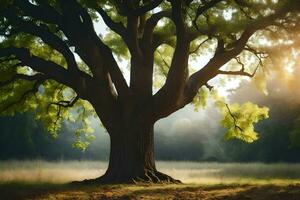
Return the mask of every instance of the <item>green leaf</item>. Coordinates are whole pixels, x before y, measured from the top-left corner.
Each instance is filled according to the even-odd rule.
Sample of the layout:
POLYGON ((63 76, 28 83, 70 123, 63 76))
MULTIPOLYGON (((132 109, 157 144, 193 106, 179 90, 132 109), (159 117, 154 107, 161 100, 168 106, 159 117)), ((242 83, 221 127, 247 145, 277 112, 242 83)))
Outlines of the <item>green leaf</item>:
POLYGON ((220 121, 222 126, 228 130, 225 134, 225 139, 233 139, 235 138, 250 143, 258 139, 258 133, 254 129, 254 125, 260 121, 260 120, 268 118, 270 116, 268 115, 269 109, 266 107, 260 107, 250 102, 248 102, 241 105, 239 104, 234 104, 223 107, 221 111, 224 118, 220 121))

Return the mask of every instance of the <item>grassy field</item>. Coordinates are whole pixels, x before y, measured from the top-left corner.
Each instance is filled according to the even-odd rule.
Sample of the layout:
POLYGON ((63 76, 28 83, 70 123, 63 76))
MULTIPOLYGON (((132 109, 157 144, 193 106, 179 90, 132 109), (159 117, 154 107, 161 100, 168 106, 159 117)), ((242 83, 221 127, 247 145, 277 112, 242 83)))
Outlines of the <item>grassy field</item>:
POLYGON ((252 163, 248 164, 232 163, 206 163, 184 162, 157 162, 158 169, 178 179, 182 180, 185 184, 169 185, 117 185, 95 186, 75 186, 66 183, 76 180, 80 180, 97 177, 104 173, 107 163, 103 162, 81 162, 77 161, 61 162, 29 161, 0 161, 0 199, 6 200, 33 199, 83 199, 112 200, 141 199, 146 200, 159 199, 190 200, 188 199, 221 200, 235 199, 272 200, 300 200, 300 164, 272 164, 252 163))
POLYGON ((72 186, 66 185, 38 184, 2 184, 0 188, 0 199, 6 200, 39 199, 45 199, 49 200, 60 199, 75 199, 116 200, 189 200, 193 199, 210 200, 300 200, 300 185, 281 185, 271 184, 241 185, 237 184, 213 185, 184 184, 176 185, 130 185, 98 186, 72 186))

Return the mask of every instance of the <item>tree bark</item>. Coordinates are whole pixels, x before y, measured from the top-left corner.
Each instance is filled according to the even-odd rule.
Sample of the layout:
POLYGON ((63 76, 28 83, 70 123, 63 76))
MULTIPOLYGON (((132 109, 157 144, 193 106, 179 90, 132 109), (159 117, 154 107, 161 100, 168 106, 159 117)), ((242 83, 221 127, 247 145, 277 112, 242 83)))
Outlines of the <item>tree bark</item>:
POLYGON ((103 176, 99 178, 99 181, 105 183, 124 183, 147 182, 155 183, 162 182, 179 182, 169 176, 157 171, 155 164, 154 149, 154 143, 153 124, 145 122, 142 124, 139 120, 138 124, 133 122, 137 120, 129 120, 134 123, 127 124, 124 126, 120 126, 119 132, 114 134, 110 134, 111 146, 109 164, 108 168, 106 172, 103 176))
POLYGON ((113 122, 114 129, 109 131, 110 139, 110 155, 108 168, 105 174, 97 179, 90 180, 86 180, 82 183, 98 183, 102 184, 121 183, 137 183, 141 182, 158 183, 166 182, 173 183, 180 183, 180 181, 176 180, 169 176, 158 171, 157 170, 155 165, 154 146, 154 133, 153 131, 154 123, 149 120, 144 112, 140 112, 139 114, 131 115, 135 117, 124 116, 122 121, 117 121, 113 122))

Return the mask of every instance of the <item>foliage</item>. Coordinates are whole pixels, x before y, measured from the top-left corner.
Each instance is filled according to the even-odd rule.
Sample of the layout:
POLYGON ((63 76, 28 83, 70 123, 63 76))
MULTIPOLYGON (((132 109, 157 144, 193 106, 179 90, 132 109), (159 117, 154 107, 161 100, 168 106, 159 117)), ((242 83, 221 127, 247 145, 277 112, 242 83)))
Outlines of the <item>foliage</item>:
POLYGON ((246 103, 242 105, 237 104, 233 104, 229 106, 227 105, 228 109, 223 108, 223 120, 221 121, 221 125, 229 130, 227 132, 225 135, 225 139, 229 139, 236 138, 250 143, 258 139, 258 134, 254 130, 254 124, 256 123, 260 120, 268 118, 268 108, 264 107, 261 108, 256 105, 249 102, 246 103))
POLYGON ((193 102, 194 107, 197 112, 199 107, 203 109, 206 105, 207 99, 214 101, 216 106, 220 112, 222 116, 221 124, 227 131, 224 136, 225 140, 235 139, 239 139, 245 142, 250 143, 258 139, 258 133, 254 129, 254 125, 260 121, 269 117, 268 112, 269 114, 269 109, 266 107, 260 107, 256 104, 248 102, 242 104, 234 103, 230 105, 226 103, 226 99, 218 94, 218 91, 214 89, 210 91, 206 87, 202 87, 196 96, 193 102))
MULTIPOLYGON (((126 78, 114 57, 126 62, 133 69, 136 62, 151 57, 153 62, 154 73, 150 74, 154 81, 153 88, 158 93, 146 95, 159 99, 161 94, 170 98, 160 102, 167 111, 155 114, 164 118, 190 102, 197 107, 205 107, 210 92, 206 87, 208 81, 220 74, 245 76, 254 79, 259 89, 267 94, 265 78, 267 71, 263 66, 271 64, 270 59, 265 55, 278 55, 266 44, 274 42, 274 46, 283 46, 292 51, 288 42, 277 42, 279 37, 293 41, 298 39, 297 24, 299 20, 297 4, 293 1, 209 1, 163 1, 152 8, 136 16, 134 12, 149 6, 157 1, 131 1, 127 4, 122 1, 94 1, 88 0, 70 1, 67 12, 63 5, 64 1, 52 0, 15 1, 1 0, 0 29, 1 35, 0 42, 0 82, 4 85, 0 89, 0 111, 2 115, 13 115, 17 112, 33 112, 51 134, 56 137, 64 120, 80 122, 80 126, 75 133, 77 139, 74 146, 84 150, 93 138, 89 119, 95 116, 95 103, 91 99, 98 90, 105 88, 99 101, 108 102, 104 110, 110 105, 125 105, 122 95, 135 97, 133 82, 120 84, 116 77, 126 78), (168 14, 159 17, 154 26, 149 38, 143 38, 145 24, 150 23, 161 10, 168 14), (97 37, 92 23, 99 23, 101 17, 108 27, 107 34, 97 37), (28 7, 48 10, 44 13, 25 12, 28 7), (191 40, 188 44, 188 52, 178 53, 186 48, 179 49, 187 38, 191 40), (187 62, 178 65, 187 69, 180 71, 176 63, 186 59, 176 59, 185 54, 187 62), (14 47, 17 51, 8 56, 4 50, 14 47), (209 58, 207 63, 200 63, 199 56, 209 58), (56 14, 63 17, 63 23, 56 21, 56 14), (37 67, 31 62, 42 59, 44 66, 39 62, 37 67), (46 65, 50 65, 57 70, 50 73, 46 65), (143 55, 149 48, 153 51, 151 55, 143 55), (139 44, 148 39, 150 43, 145 46, 139 44), (192 66, 192 61, 196 61, 200 66, 192 66), (20 57, 20 51, 28 48, 28 55, 25 50, 20 57), (181 30, 186 35, 180 39, 181 30), (191 93, 193 98, 183 96, 191 93), (75 64, 76 73, 71 69, 75 64), (180 102, 183 98, 191 100, 180 102), (24 75, 20 79, 14 77, 24 75), (131 27, 136 18, 137 22, 131 27), (132 32, 132 27, 137 29, 132 32), (119 68, 120 72, 115 71, 119 68)), ((237 138, 250 143, 258 138, 254 129, 254 124, 268 117, 268 109, 250 103, 226 105, 224 101, 213 95, 224 117, 221 123, 228 131, 225 136, 226 139, 237 138)), ((114 113, 112 108, 101 116, 97 113, 101 119, 114 118, 110 115, 116 115, 117 121, 121 121, 118 117, 126 115, 114 113)), ((219 79, 213 83, 215 87, 223 81, 219 79)), ((145 98, 134 99, 134 103, 145 98)), ((144 78, 132 78, 137 81, 144 78)), ((144 105, 144 102, 139 102, 138 105, 144 105)), ((143 75, 143 71, 135 74, 143 75)), ((129 75, 134 76, 134 71, 129 75)))

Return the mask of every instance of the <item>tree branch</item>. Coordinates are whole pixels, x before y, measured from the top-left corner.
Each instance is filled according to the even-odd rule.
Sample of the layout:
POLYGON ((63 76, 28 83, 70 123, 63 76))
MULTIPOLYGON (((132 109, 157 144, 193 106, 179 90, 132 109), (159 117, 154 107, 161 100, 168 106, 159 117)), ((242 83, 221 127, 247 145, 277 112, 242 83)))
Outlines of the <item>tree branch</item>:
POLYGON ((69 107, 73 107, 74 104, 79 100, 79 96, 77 94, 75 97, 70 100, 62 100, 58 102, 53 102, 50 104, 56 105, 60 107, 69 108, 69 107))
POLYGON ((36 74, 31 76, 29 75, 21 74, 17 74, 13 76, 9 79, 5 81, 0 82, 0 87, 4 87, 16 81, 16 80, 20 80, 33 81, 45 80, 48 78, 45 75, 41 74, 36 74))
POLYGON ((32 94, 33 92, 33 94, 39 91, 38 90, 38 89, 40 85, 45 79, 40 79, 36 80, 36 81, 31 89, 24 92, 17 100, 12 102, 7 105, 5 105, 2 109, 1 107, 0 113, 2 113, 6 111, 13 106, 25 101, 28 95, 32 94))
POLYGON ((152 49, 155 49, 155 45, 153 43, 153 33, 154 29, 158 22, 160 20, 165 17, 170 18, 171 18, 171 11, 161 11, 152 15, 147 19, 144 30, 143 35, 142 41, 145 48, 149 48, 149 46, 153 46, 154 48, 152 49))
POLYGON ((15 0, 14 3, 16 5, 27 15, 39 20, 41 20, 47 23, 55 24, 60 25, 62 24, 62 16, 54 9, 49 6, 37 6, 31 3, 27 0, 15 0))
POLYGON ((201 6, 201 5, 197 8, 196 15, 193 21, 193 23, 196 29, 199 30, 199 28, 197 24, 197 21, 200 15, 201 15, 208 10, 213 7, 220 2, 224 0, 211 0, 210 2, 206 3, 205 4, 201 6))
POLYGON ((126 33, 126 29, 125 28, 121 22, 118 23, 113 21, 110 17, 104 10, 104 9, 100 7, 96 9, 98 10, 97 11, 101 16, 106 25, 112 30, 121 36, 124 37, 126 33))
POLYGON ((50 78, 55 80, 61 83, 72 87, 71 81, 72 79, 68 72, 61 66, 51 61, 47 61, 31 54, 29 50, 25 48, 9 47, 7 48, 0 48, 0 57, 7 57, 13 55, 22 62, 23 65, 26 65, 30 67, 34 70, 36 71, 44 74, 50 78))
POLYGON ((223 51, 225 50, 220 51, 220 48, 217 48, 215 55, 200 71, 193 73, 189 79, 186 89, 188 87, 190 97, 188 102, 190 102, 200 87, 218 74, 220 68, 226 63, 230 60, 235 57, 243 51, 250 37, 258 30, 266 28, 268 26, 273 25, 275 20, 286 15, 289 11, 289 6, 291 5, 286 5, 275 13, 266 17, 253 21, 244 31, 238 40, 232 44, 232 48, 228 51, 223 51))
POLYGON ((176 107, 177 107, 180 100, 180 96, 184 89, 188 75, 188 64, 189 50, 190 42, 186 36, 186 30, 185 25, 183 20, 182 7, 182 2, 178 0, 171 2, 172 6, 172 19, 176 26, 176 34, 177 36, 176 45, 171 64, 167 77, 166 81, 162 88, 153 96, 154 102, 154 118, 158 119, 164 116, 176 107))
POLYGON ((208 38, 203 41, 198 45, 197 46, 194 50, 190 51, 189 50, 189 54, 196 54, 197 52, 201 47, 201 46, 211 39, 211 38, 208 37, 208 38))
MULTIPOLYGON (((170 66, 164 58, 164 57, 160 51, 157 51, 157 52, 160 56, 160 57, 162 60, 165 66, 169 69, 170 69, 170 66)), ((163 75, 166 77, 167 77, 168 73, 166 72, 168 71, 162 70, 163 75)))
POLYGON ((252 74, 249 73, 244 71, 228 71, 218 70, 218 74, 227 75, 242 76, 247 76, 251 78, 254 76, 258 68, 258 66, 257 66, 252 74))
MULTIPOLYGON (((179 99, 175 99, 175 105, 168 109, 164 109, 165 104, 158 105, 159 108, 165 112, 159 113, 158 118, 166 117, 173 112, 183 107, 187 104, 191 102, 197 93, 200 87, 207 84, 207 82, 219 74, 219 69, 230 60, 240 54, 244 49, 250 37, 258 30, 264 29, 268 26, 273 25, 276 20, 281 18, 285 16, 290 11, 291 5, 294 10, 300 9, 300 4, 296 4, 294 1, 290 1, 289 3, 282 7, 273 14, 259 19, 255 20, 248 25, 242 33, 239 39, 233 43, 230 50, 226 50, 224 47, 224 43, 219 37, 218 42, 218 46, 215 52, 214 56, 203 68, 191 75, 185 85, 184 90, 179 99)), ((163 96, 159 92, 154 96, 155 103, 160 104, 160 102, 165 102, 160 98, 157 96, 163 96)), ((164 90, 164 86, 163 88, 160 90, 164 90)), ((165 93, 170 92, 166 91, 165 93)), ((168 100, 171 101, 171 99, 168 100)))
POLYGON ((237 63, 241 65, 242 66, 240 70, 238 71, 228 71, 218 70, 218 74, 227 75, 243 76, 247 76, 251 78, 255 75, 260 65, 261 67, 262 65, 262 61, 260 60, 259 59, 258 64, 252 73, 249 73, 245 71, 245 68, 244 63, 242 63, 239 58, 239 57, 234 58, 236 59, 237 63))
POLYGON ((127 84, 119 67, 116 61, 113 56, 111 49, 104 44, 101 40, 96 33, 92 24, 91 19, 86 9, 81 6, 77 1, 73 0, 68 1, 60 0, 62 11, 64 18, 64 22, 66 26, 61 28, 70 41, 75 47, 75 50, 84 61, 90 68, 93 75, 93 81, 103 84, 103 89, 111 93, 110 97, 114 98, 115 93, 113 85, 110 78, 111 78, 120 96, 125 96, 129 94, 128 88, 127 84))
POLYGON ((52 33, 50 31, 46 25, 41 25, 39 26, 30 21, 27 21, 23 20, 16 15, 14 14, 13 10, 8 10, 10 11, 6 12, 4 16, 11 21, 11 23, 18 27, 19 31, 21 32, 25 32, 30 34, 41 38, 45 43, 59 52, 64 56, 66 60, 68 65, 68 69, 73 72, 74 72, 78 71, 77 64, 74 57, 73 53, 70 50, 67 44, 60 39, 59 37, 52 33))
POLYGON ((237 123, 237 119, 236 118, 230 109, 227 103, 225 105, 228 111, 228 112, 230 115, 232 117, 235 128, 236 129, 237 129, 242 132, 243 132, 243 130, 237 123))
POLYGON ((171 1, 172 8, 172 12, 171 17, 173 21, 176 26, 176 34, 178 38, 180 38, 184 37, 186 33, 186 29, 184 20, 183 11, 183 5, 181 0, 173 0, 175 1, 171 1))
POLYGON ((131 14, 135 16, 139 16, 145 14, 147 12, 152 10, 160 5, 163 1, 164 0, 150 0, 152 1, 148 1, 148 3, 136 9, 135 9, 130 13, 128 14, 131 14))
POLYGON ((150 11, 159 6, 163 1, 164 0, 147 0, 145 4, 136 8, 133 7, 135 7, 131 1, 115 1, 119 9, 119 13, 128 17, 130 16, 133 17, 137 17, 143 15, 149 11, 150 11))

